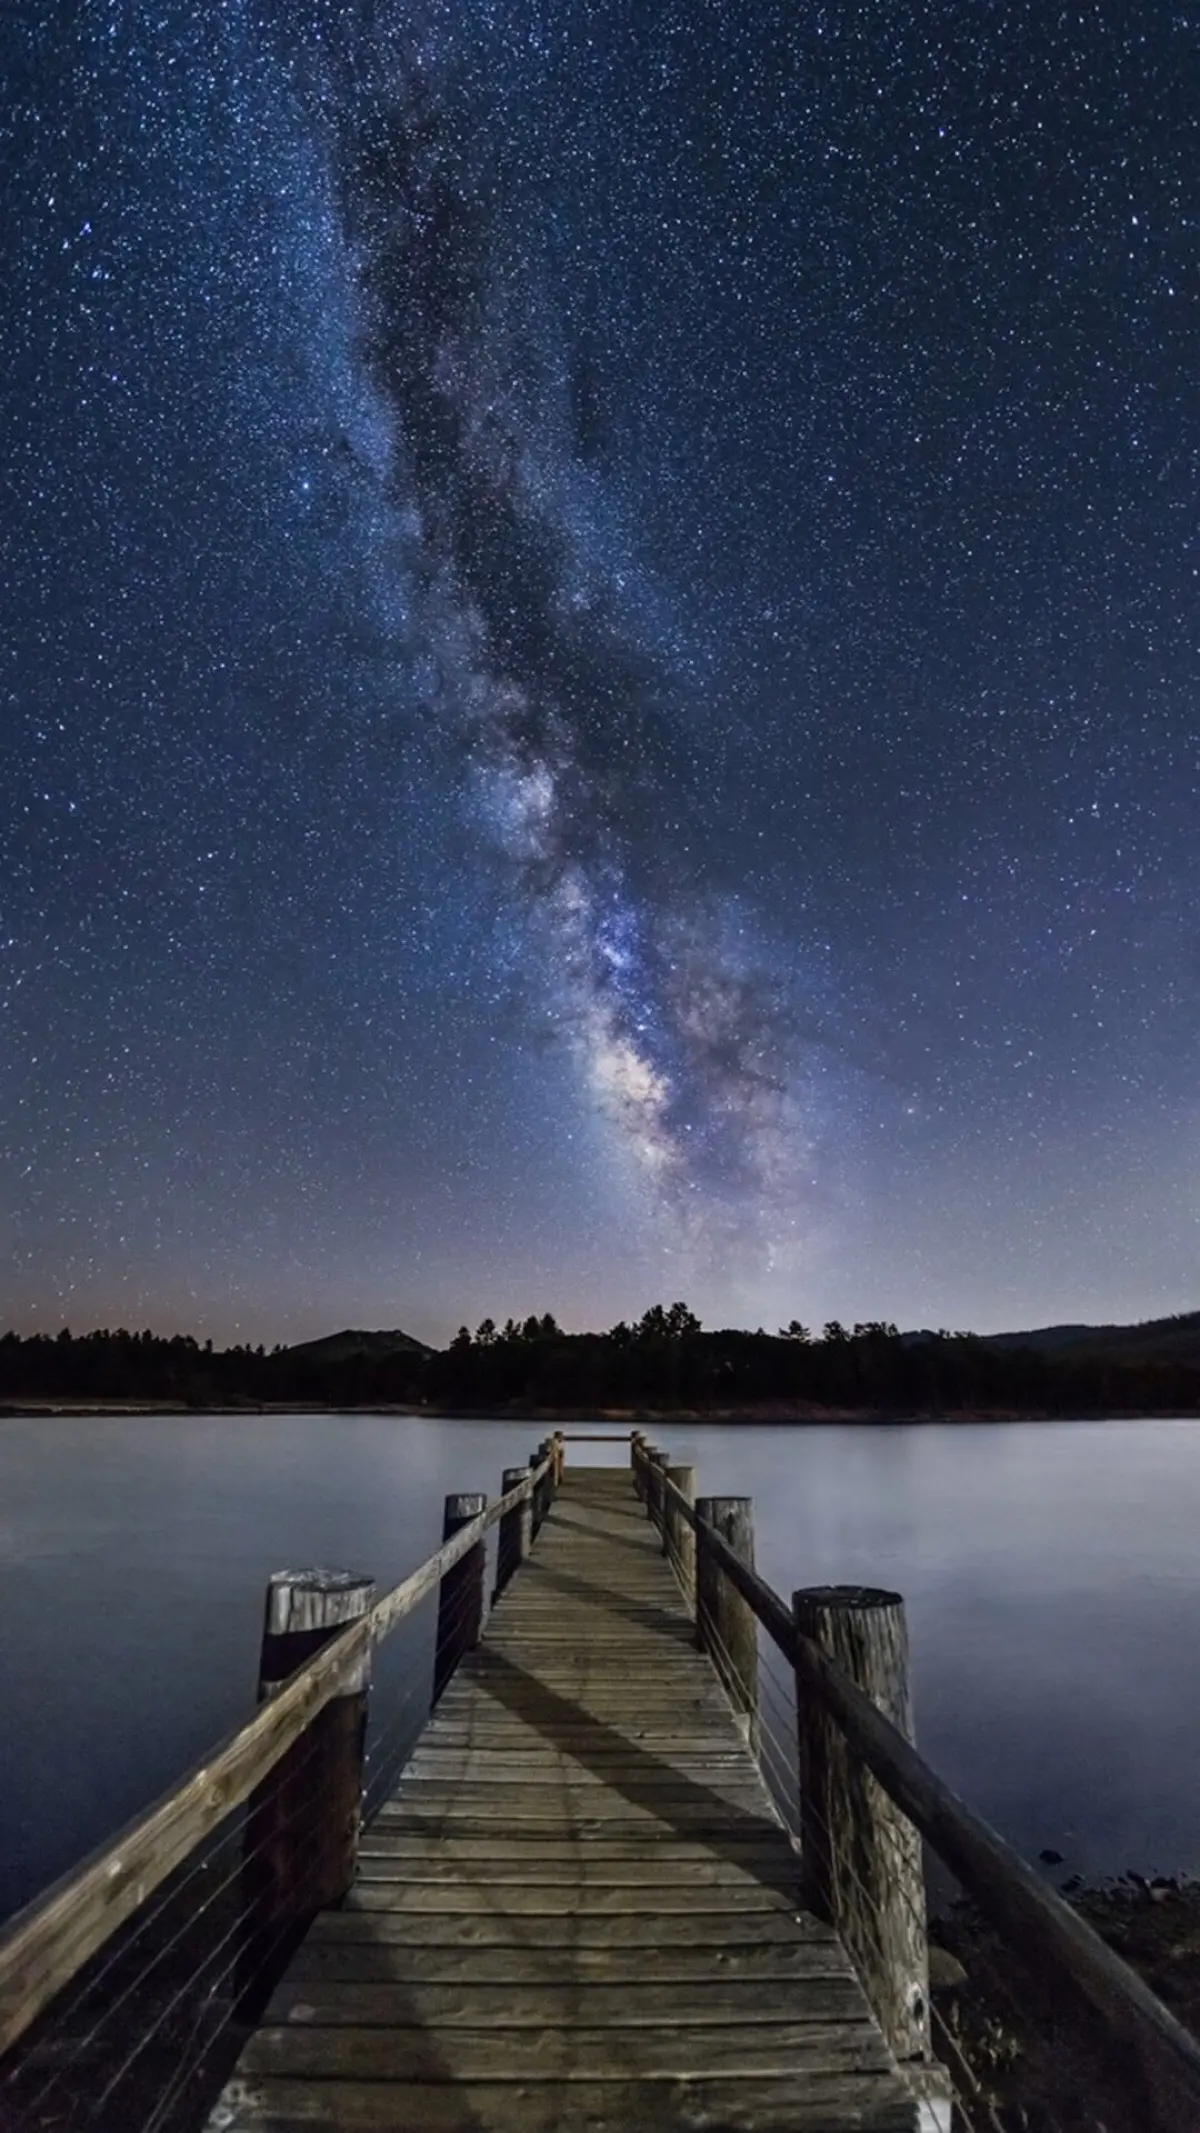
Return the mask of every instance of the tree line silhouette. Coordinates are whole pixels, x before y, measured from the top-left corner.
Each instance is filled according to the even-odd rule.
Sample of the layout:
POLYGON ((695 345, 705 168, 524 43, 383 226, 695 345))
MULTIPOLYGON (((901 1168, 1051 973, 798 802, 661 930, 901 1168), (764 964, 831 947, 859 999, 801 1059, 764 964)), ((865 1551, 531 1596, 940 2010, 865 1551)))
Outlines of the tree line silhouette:
POLYGON ((1075 1414, 1200 1412, 1200 1356, 1148 1347, 1144 1329, 1094 1329, 1096 1341, 1068 1346, 947 1332, 903 1334, 891 1322, 827 1323, 816 1333, 796 1318, 777 1331, 704 1330, 695 1314, 679 1301, 599 1333, 567 1334, 549 1313, 461 1328, 445 1350, 429 1349, 401 1334, 344 1334, 290 1348, 241 1345, 220 1349, 189 1336, 106 1329, 83 1335, 0 1337, 0 1402, 161 1403, 192 1408, 324 1405, 337 1407, 411 1405, 437 1412, 624 1409, 740 1413, 828 1410, 895 1416, 948 1413, 1075 1414))

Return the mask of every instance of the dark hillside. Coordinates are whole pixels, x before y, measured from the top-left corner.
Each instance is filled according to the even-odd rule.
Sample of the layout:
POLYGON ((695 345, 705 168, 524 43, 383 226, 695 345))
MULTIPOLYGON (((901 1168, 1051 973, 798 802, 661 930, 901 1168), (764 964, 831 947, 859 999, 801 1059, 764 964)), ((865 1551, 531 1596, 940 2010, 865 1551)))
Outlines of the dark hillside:
POLYGON ((1065 1324, 1020 1332, 983 1336, 986 1345, 1004 1349, 1027 1348, 1043 1354, 1122 1357, 1147 1362, 1181 1362, 1200 1365, 1200 1312, 1190 1312, 1128 1325, 1065 1324))
POLYGON ((379 1331, 348 1329, 314 1340, 297 1344, 284 1351, 294 1362, 300 1359, 317 1364, 338 1363, 363 1357, 377 1359, 398 1354, 430 1355, 435 1352, 431 1347, 398 1329, 379 1331))

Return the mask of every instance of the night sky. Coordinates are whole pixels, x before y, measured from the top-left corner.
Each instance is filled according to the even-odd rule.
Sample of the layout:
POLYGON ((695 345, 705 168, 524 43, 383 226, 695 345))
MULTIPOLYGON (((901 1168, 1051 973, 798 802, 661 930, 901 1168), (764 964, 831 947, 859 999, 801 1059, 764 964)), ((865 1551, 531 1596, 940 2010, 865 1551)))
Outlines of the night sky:
POLYGON ((794 0, 7 0, 0 26, 2 625, 0 632, 0 1318, 27 1330, 120 1323, 272 1342, 358 1323, 445 1338, 460 1320, 552 1309, 567 1326, 601 1325, 680 1295, 710 1324, 888 1317, 907 1325, 1000 1326, 1146 1315, 1200 1304, 1200 704, 1196 661, 1200 80, 1195 4, 812 4, 794 0))

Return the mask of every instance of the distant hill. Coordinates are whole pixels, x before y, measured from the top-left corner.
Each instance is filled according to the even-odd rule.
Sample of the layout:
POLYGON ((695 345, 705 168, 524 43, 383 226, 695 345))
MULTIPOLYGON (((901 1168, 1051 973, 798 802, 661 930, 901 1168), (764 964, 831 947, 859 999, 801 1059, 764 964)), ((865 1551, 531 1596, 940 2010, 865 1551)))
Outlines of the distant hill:
MULTIPOLYGON (((1047 1358, 1128 1360, 1133 1363, 1200 1364, 1200 1310, 1127 1325, 1067 1323, 1031 1329, 976 1336, 982 1346, 999 1351, 1027 1350, 1047 1358)), ((400 1329, 378 1330, 346 1329, 313 1341, 296 1344, 285 1351, 288 1358, 319 1365, 335 1365, 360 1359, 377 1361, 394 1355, 433 1356, 439 1351, 400 1329)), ((905 1347, 937 1338, 929 1329, 919 1329, 900 1336, 905 1347)))
POLYGON ((1126 1358, 1132 1361, 1200 1364, 1200 1311, 1126 1325, 1061 1324, 1023 1332, 1008 1332, 982 1337, 987 1346, 1002 1349, 1030 1349, 1047 1356, 1126 1358))
POLYGON ((429 1355, 435 1352, 430 1346, 398 1329, 373 1331, 357 1329, 348 1329, 311 1341, 293 1345, 285 1351, 290 1358, 300 1358, 317 1363, 341 1363, 360 1357, 378 1359, 396 1354, 429 1355))

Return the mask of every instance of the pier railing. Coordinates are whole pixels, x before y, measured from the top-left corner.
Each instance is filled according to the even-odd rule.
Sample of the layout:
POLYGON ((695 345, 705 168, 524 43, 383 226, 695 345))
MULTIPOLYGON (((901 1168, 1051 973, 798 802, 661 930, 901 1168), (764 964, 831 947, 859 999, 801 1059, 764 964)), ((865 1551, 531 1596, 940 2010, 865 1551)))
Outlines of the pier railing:
POLYGON ((635 1430, 630 1443, 634 1480, 727 1693, 738 1708, 770 1791, 799 1848, 805 1902, 835 1926, 854 1963, 886 2037, 924 2099, 923 2125, 966 2133, 1091 2133, 1195 2133, 1200 2126, 1200 2043, 1098 1933, 940 1779, 913 1746, 904 1608, 899 1595, 857 1587, 809 1588, 784 1601, 754 1569, 752 1504, 745 1497, 697 1498, 695 1468, 676 1465, 635 1430), (931 1991, 924 1848, 973 1910, 970 1985, 986 1987, 990 2012, 969 2011, 931 1991), (990 2070, 1020 2054, 1025 2064, 1024 2098, 1013 2114, 990 2070))
POLYGON ((418 1568, 378 1597, 370 1578, 325 1571, 281 1572, 268 1584, 256 1715, 213 1749, 164 1796, 16 1916, 0 1934, 0 2133, 186 2133, 203 2125, 214 2094, 313 1915, 346 1895, 354 1876, 360 1827, 388 1795, 430 1711, 464 1653, 477 1641, 486 1610, 489 1563, 497 1597, 531 1548, 563 1471, 562 1439, 544 1439, 526 1468, 505 1471, 500 1498, 452 1496, 446 1499, 443 1545, 418 1568))

